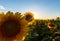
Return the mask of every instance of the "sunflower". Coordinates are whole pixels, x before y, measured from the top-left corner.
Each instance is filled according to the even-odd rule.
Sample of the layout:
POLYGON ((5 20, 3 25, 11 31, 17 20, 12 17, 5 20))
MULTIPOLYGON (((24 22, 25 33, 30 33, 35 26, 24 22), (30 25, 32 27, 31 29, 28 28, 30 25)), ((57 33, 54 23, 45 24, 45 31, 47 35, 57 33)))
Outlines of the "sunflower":
POLYGON ((23 41, 25 38, 29 30, 30 29, 26 26, 34 20, 33 13, 29 12, 27 12, 23 15, 21 17, 20 13, 16 12, 18 13, 13 14, 13 12, 8 11, 5 15, 2 11, 2 13, 0 13, 0 41, 23 41))
POLYGON ((57 25, 56 27, 56 24, 52 23, 48 23, 48 28, 51 29, 56 29, 57 25))

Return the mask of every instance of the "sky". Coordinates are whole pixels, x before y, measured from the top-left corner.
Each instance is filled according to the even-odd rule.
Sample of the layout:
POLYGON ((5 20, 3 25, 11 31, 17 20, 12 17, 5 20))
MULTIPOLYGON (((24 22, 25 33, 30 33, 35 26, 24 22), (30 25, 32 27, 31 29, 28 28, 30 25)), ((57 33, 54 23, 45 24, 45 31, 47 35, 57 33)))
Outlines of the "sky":
POLYGON ((60 17, 60 0, 0 0, 0 12, 5 12, 9 11, 16 12, 21 12, 23 15, 25 12, 29 12, 27 11, 34 13, 34 17, 38 19, 42 19, 53 18, 60 17))

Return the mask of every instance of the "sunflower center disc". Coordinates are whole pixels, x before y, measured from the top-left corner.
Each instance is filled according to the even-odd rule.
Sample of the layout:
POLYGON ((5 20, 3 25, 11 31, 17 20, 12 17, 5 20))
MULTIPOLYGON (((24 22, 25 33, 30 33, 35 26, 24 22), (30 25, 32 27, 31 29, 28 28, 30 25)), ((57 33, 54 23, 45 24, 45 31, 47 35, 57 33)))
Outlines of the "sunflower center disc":
POLYGON ((6 22, 8 23, 4 23, 4 28, 3 28, 5 36, 8 37, 12 37, 16 36, 19 32, 20 29, 19 28, 16 22, 6 22))
POLYGON ((29 15, 27 15, 26 18, 27 21, 32 21, 30 19, 33 17, 29 15))

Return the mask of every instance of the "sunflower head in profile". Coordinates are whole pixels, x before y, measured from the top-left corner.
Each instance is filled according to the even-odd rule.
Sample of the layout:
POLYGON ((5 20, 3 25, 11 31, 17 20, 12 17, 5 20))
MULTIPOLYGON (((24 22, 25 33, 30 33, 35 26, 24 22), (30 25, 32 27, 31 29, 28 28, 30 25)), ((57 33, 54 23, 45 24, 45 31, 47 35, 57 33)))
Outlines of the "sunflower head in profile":
POLYGON ((25 13, 25 15, 20 16, 22 15, 18 12, 14 14, 12 14, 14 13, 9 11, 5 14, 2 12, 0 15, 0 41, 23 41, 25 38, 29 30, 30 29, 26 26, 34 20, 33 14, 30 12, 25 13))
POLYGON ((52 23, 48 23, 48 28, 51 29, 56 29, 57 25, 56 27, 56 24, 52 23))

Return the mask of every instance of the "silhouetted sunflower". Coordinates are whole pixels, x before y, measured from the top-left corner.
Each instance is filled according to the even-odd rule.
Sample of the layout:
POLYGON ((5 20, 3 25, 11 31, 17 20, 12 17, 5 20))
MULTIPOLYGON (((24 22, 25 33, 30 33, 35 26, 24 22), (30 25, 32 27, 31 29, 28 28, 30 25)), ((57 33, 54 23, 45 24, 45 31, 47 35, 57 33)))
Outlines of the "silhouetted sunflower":
POLYGON ((20 16, 19 13, 13 14, 13 12, 9 12, 11 11, 7 12, 5 15, 3 12, 0 14, 0 41, 23 41, 25 38, 29 29, 27 26, 30 21, 31 23, 34 19, 33 14, 30 12, 25 13, 25 15, 24 16, 20 16))

